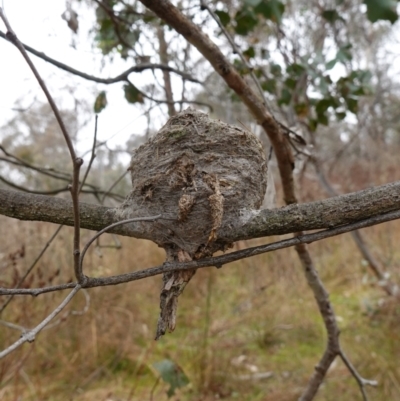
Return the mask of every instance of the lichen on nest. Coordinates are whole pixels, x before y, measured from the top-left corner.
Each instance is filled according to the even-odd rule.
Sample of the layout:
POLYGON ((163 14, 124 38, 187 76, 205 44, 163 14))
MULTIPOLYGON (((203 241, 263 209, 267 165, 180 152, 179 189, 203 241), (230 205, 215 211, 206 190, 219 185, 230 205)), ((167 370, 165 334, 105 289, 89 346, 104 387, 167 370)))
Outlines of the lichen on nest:
POLYGON ((152 223, 143 223, 142 228, 147 237, 166 249, 173 248, 184 250, 192 258, 198 258, 226 248, 228 244, 218 239, 218 230, 233 227, 239 218, 241 209, 257 209, 261 206, 266 188, 267 164, 261 143, 253 134, 243 129, 209 118, 208 114, 189 108, 170 118, 157 134, 134 152, 129 170, 132 178, 132 191, 117 213, 118 219, 160 214, 172 220, 159 220, 152 223))

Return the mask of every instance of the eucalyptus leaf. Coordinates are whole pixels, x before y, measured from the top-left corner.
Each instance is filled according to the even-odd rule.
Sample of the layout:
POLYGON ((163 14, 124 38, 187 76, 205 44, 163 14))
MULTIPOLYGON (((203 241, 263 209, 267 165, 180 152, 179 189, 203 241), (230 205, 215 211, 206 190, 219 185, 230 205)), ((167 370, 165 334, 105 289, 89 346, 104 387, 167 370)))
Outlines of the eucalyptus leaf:
POLYGON ((229 24, 231 19, 229 14, 227 12, 220 10, 216 10, 215 13, 219 18, 221 22, 224 27, 228 25, 229 24))
POLYGON ((123 87, 125 95, 126 100, 130 103, 144 103, 144 100, 142 92, 135 86, 131 84, 125 84, 123 87))
POLYGON ((388 20, 393 24, 397 21, 398 17, 397 8, 397 2, 394 0, 363 0, 364 4, 366 4, 367 8, 367 17, 371 22, 375 22, 379 20, 388 20))
POLYGON ((174 362, 170 360, 166 359, 159 362, 154 363, 153 366, 159 373, 163 381, 170 385, 170 387, 167 392, 168 399, 175 394, 175 390, 184 387, 190 383, 188 378, 180 367, 174 362))
POLYGON ((95 100, 94 107, 94 112, 97 114, 101 112, 107 105, 108 102, 107 101, 106 93, 105 91, 101 91, 98 95, 95 100))

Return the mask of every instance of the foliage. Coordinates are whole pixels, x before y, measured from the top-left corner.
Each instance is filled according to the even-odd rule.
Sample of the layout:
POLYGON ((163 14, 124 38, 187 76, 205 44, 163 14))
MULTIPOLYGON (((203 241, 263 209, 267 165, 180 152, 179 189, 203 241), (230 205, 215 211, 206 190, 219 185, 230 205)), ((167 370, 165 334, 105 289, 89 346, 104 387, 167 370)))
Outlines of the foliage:
POLYGON ((101 91, 97 97, 94 104, 94 111, 96 114, 101 112, 107 105, 107 100, 106 93, 105 91, 101 91))
POLYGON ((167 392, 167 396, 171 397, 175 394, 175 390, 186 386, 189 384, 189 380, 182 370, 177 364, 170 360, 166 359, 159 362, 155 362, 153 365, 154 367, 159 373, 161 377, 164 381, 170 385, 170 387, 167 392))
MULTIPOLYGON (((359 58, 362 42, 357 32, 374 29, 371 23, 384 20, 394 24, 398 17, 396 8, 397 0, 364 0, 366 13, 363 13, 360 1, 352 5, 347 2, 337 1, 335 7, 327 0, 317 7, 315 3, 272 0, 243 0, 237 3, 218 1, 211 2, 221 23, 240 43, 244 57, 254 68, 254 72, 266 96, 281 109, 293 111, 296 119, 306 124, 311 131, 316 131, 319 125, 326 126, 358 113, 360 100, 374 92, 371 65, 360 67, 359 58), (297 33, 293 36, 289 26, 297 24, 297 33), (292 43, 296 43, 297 48, 287 52, 292 43), (354 27, 349 25, 350 19, 354 27)), ((156 28, 160 21, 140 4, 110 0, 97 3, 96 10, 95 42, 105 55, 133 60, 150 59, 159 56, 149 53, 148 41, 151 37, 157 42, 156 28)), ((123 86, 125 98, 131 104, 147 104, 146 95, 152 97, 147 88, 130 81, 123 86)), ((169 51, 172 57, 170 62, 178 68, 182 65, 181 55, 176 47, 179 43, 171 40, 169 51)), ((251 71, 238 56, 232 55, 232 61, 241 75, 249 75, 251 71)), ((95 100, 95 112, 102 111, 106 96, 102 91, 95 100)), ((187 58, 184 67, 189 72, 193 67, 187 58)), ((195 9, 188 7, 189 17, 195 17, 195 9)))

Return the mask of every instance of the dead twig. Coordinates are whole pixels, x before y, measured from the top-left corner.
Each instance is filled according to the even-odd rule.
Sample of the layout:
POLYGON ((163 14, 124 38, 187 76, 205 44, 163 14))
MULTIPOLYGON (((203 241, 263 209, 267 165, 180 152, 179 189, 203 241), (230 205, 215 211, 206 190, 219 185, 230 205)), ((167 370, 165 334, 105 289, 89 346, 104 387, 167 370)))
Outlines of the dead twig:
MULTIPOLYGON (((189 81, 199 84, 203 83, 189 74, 168 66, 161 64, 144 63, 131 67, 117 76, 112 78, 101 78, 79 71, 46 55, 42 52, 40 52, 29 46, 21 43, 26 49, 26 50, 45 61, 67 72, 87 80, 107 85, 125 81, 131 73, 139 73, 149 69, 152 70, 157 69, 169 71, 178 75, 189 81)), ((8 39, 7 35, 0 31, 0 36, 4 39, 8 39)))
POLYGON ((70 293, 56 309, 49 315, 39 324, 34 328, 23 333, 20 339, 15 342, 0 353, 0 359, 5 357, 17 348, 26 342, 33 342, 37 334, 56 316, 60 313, 75 295, 81 288, 80 284, 75 284, 74 289, 70 293))

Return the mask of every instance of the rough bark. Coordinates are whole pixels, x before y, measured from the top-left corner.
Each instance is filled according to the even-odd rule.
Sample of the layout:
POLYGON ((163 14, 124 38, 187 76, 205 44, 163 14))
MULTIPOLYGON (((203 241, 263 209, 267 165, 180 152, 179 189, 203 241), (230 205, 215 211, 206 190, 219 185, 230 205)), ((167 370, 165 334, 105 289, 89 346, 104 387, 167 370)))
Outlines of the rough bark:
MULTIPOLYGON (((237 225, 228 231, 219 232, 218 236, 223 239, 233 241, 273 235, 284 234, 301 231, 336 227, 348 223, 355 222, 391 211, 400 210, 400 181, 393 183, 327 199, 303 204, 290 205, 280 209, 253 211, 242 211, 242 217, 238 220, 237 225)), ((73 226, 72 202, 70 200, 40 195, 36 195, 10 190, 0 189, 0 214, 22 220, 35 221, 45 221, 69 226, 73 226)), ((81 228, 99 231, 113 222, 113 208, 80 202, 81 228)), ((121 226, 109 231, 117 234, 139 238, 146 238, 138 225, 129 224, 125 226, 121 226)))
MULTIPOLYGON (((167 102, 169 118, 170 117, 174 116, 176 113, 174 102, 171 79, 169 72, 163 69, 164 88, 167 102)), ((164 26, 157 26, 157 34, 159 42, 159 50, 160 62, 163 64, 168 65, 169 59, 167 45, 164 34, 164 26)))

